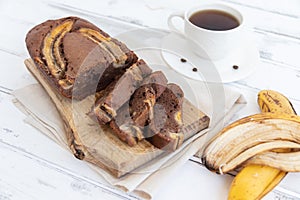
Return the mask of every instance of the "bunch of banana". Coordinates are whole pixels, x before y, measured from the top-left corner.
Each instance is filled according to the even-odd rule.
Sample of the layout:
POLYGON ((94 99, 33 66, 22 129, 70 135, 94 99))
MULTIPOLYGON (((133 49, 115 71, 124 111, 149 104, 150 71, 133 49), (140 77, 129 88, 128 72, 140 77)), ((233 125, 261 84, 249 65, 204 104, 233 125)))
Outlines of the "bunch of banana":
POLYGON ((288 171, 300 171, 300 141, 300 117, 297 116, 291 104, 288 99, 279 93, 268 90, 263 90, 258 95, 258 103, 263 113, 250 116, 239 120, 226 127, 215 137, 211 141, 205 149, 202 159, 207 168, 218 173, 222 174, 243 166, 245 166, 237 175, 232 184, 229 194, 229 199, 260 199, 277 185, 282 179, 288 171), (291 151, 292 149, 297 151, 291 151))

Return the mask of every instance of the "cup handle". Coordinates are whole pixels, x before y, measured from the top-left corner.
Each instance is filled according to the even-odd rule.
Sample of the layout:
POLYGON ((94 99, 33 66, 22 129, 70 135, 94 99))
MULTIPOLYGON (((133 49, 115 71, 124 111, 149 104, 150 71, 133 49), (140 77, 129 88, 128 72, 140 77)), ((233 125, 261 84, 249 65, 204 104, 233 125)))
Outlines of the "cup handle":
POLYGON ((183 21, 184 19, 184 11, 178 11, 173 13, 168 17, 168 21, 167 21, 169 29, 172 31, 180 34, 184 34, 183 31, 184 30, 177 29, 173 23, 173 18, 178 17, 182 19, 183 21))

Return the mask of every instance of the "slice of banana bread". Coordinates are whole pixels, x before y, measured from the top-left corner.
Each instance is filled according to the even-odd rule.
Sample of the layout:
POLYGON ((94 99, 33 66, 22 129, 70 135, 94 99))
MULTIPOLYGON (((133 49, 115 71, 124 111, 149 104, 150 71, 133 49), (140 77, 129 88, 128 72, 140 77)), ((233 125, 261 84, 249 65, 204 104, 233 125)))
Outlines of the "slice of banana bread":
POLYGON ((118 79, 126 70, 130 66, 137 61, 137 56, 122 43, 111 37, 100 29, 86 20, 76 17, 68 17, 55 20, 49 20, 32 28, 28 33, 26 37, 26 42, 27 48, 31 57, 42 74, 61 94, 69 98, 82 99, 89 95, 106 88, 110 83, 118 79))
POLYGON ((182 117, 182 106, 184 94, 180 87, 176 84, 170 83, 165 90, 157 100, 154 109, 154 117, 149 126, 147 130, 147 134, 145 136, 148 141, 157 148, 169 151, 173 151, 180 147, 183 142, 184 138, 182 131, 182 124, 183 126, 182 117))
POLYGON ((131 96, 135 91, 141 84, 143 82, 144 78, 148 76, 153 71, 149 67, 143 60, 139 60, 137 63, 128 68, 124 74, 116 81, 112 83, 107 87, 103 93, 103 96, 98 99, 93 109, 93 112, 97 118, 100 124, 106 124, 110 122, 113 118, 117 116, 117 112, 119 108, 120 108, 129 100, 131 96))
POLYGON ((136 90, 134 94, 131 97, 129 103, 130 109, 130 113, 131 117, 135 124, 142 127, 149 124, 149 121, 151 121, 153 117, 153 108, 157 98, 161 95, 166 88, 167 84, 167 80, 164 74, 160 71, 155 71, 157 72, 154 72, 146 78, 145 79, 142 84, 140 88, 136 90))
POLYGON ((119 139, 126 143, 130 146, 134 146, 135 145, 144 138, 143 133, 143 127, 137 126, 132 120, 130 116, 129 110, 129 106, 128 102, 122 106, 118 111, 116 118, 112 119, 110 122, 110 126, 119 139))
POLYGON ((149 123, 153 118, 153 108, 155 104, 157 98, 162 94, 165 89, 167 85, 167 80, 164 74, 160 71, 156 71, 143 80, 142 84, 134 93, 131 97, 129 101, 122 106, 117 112, 117 114, 115 118, 111 120, 110 125, 111 127, 119 138, 130 146, 136 145, 138 141, 144 140, 144 129, 149 123))

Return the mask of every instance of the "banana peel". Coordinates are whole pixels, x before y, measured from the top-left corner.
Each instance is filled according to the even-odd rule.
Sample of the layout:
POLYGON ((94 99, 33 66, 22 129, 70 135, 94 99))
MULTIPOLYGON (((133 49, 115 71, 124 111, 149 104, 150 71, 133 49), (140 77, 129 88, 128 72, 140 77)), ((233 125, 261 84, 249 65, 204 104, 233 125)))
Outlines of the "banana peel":
MULTIPOLYGON (((268 166, 255 164, 251 164, 244 167, 237 175, 233 180, 232 184, 231 184, 228 196, 228 200, 240 199, 249 200, 260 199, 276 187, 285 176, 286 176, 287 172, 268 166)), ((290 101, 283 95, 275 91, 269 90, 261 90, 258 95, 258 103, 260 108, 262 112, 272 112, 277 113, 296 114, 296 113, 290 101)), ((291 151, 288 149, 278 149, 277 152, 286 152, 291 151)))
POLYGON ((300 149, 300 136, 299 132, 300 128, 300 116, 281 113, 279 114, 269 112, 252 115, 241 119, 224 128, 208 145, 203 152, 202 160, 207 168, 218 173, 227 173, 241 166, 247 161, 249 165, 252 163, 261 164, 271 166, 273 167, 281 163, 285 163, 279 167, 285 171, 300 171, 299 159, 300 152, 286 153, 271 152, 274 149, 282 148, 291 149, 291 148, 300 149), (275 162, 276 164, 265 161, 266 157, 270 161, 275 162), (285 156, 287 154, 290 156, 285 156))

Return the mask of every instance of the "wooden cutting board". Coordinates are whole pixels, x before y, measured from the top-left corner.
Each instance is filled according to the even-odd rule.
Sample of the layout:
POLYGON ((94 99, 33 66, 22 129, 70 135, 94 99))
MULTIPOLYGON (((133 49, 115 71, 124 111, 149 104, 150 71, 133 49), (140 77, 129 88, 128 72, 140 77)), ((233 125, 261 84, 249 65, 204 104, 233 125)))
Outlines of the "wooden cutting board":
MULTIPOLYGON (((95 101, 94 95, 88 97, 83 100, 79 101, 68 99, 57 93, 55 89, 50 86, 36 67, 32 59, 25 60, 25 65, 29 70, 42 85, 56 106, 64 122, 67 137, 69 146, 74 155, 79 159, 88 161, 104 169, 116 177, 120 177, 150 161, 167 152, 158 149, 145 140, 138 143, 138 145, 131 147, 119 140, 108 126, 101 126, 87 115, 95 101)), ((183 114, 182 114, 184 126, 183 130, 185 136, 185 140, 189 138, 198 132, 208 127, 209 123, 209 118, 202 112, 185 99, 183 106, 183 114)))

